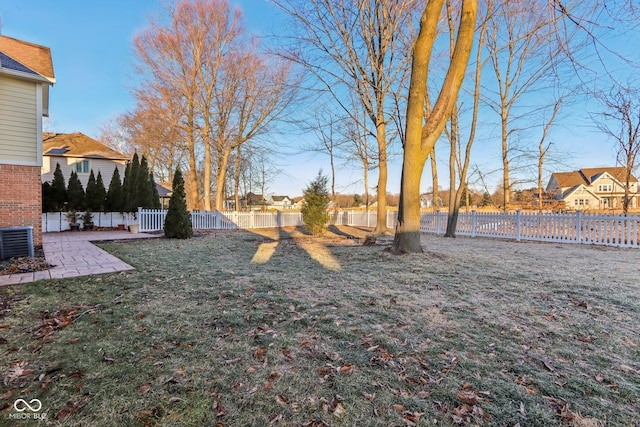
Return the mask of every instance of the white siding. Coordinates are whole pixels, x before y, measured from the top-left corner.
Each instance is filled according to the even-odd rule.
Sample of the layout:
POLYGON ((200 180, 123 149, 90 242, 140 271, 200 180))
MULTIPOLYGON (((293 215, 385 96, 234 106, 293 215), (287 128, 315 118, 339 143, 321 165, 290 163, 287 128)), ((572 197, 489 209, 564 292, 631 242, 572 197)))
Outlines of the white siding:
POLYGON ((13 79, 5 76, 0 76, 0 163, 41 166, 41 89, 41 84, 24 80, 13 79))
MULTIPOLYGON (((124 178, 124 174, 125 168, 124 161, 120 161, 101 159, 91 159, 60 157, 52 157, 46 156, 44 162, 48 167, 43 169, 41 178, 42 182, 51 182, 56 168, 56 164, 59 163, 65 179, 65 184, 67 184, 72 171, 76 171, 76 163, 85 160, 89 160, 89 171, 93 170, 96 177, 100 170, 105 188, 107 190, 116 166, 119 168, 121 182, 124 178)), ((78 176, 85 190, 90 173, 79 173, 78 176)))

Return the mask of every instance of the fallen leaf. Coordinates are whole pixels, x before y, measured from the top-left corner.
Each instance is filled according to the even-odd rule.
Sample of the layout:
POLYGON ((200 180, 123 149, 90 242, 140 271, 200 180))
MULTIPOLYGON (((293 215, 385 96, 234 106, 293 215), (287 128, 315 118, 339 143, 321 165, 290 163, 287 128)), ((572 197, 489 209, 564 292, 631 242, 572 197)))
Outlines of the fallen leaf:
POLYGON ((281 406, 286 406, 288 403, 288 399, 281 395, 276 395, 275 398, 278 404, 283 405, 281 406))
POLYGON ((595 380, 600 383, 604 381, 604 376, 600 373, 599 373, 595 375, 595 380))
POLYGON ((475 391, 469 390, 462 390, 462 391, 457 392, 456 397, 464 403, 470 406, 476 405, 478 402, 482 400, 475 391))
POLYGON ((373 394, 371 394, 367 392, 362 392, 362 393, 366 400, 372 401, 375 397, 375 393, 373 394))
POLYGON ((256 357, 260 358, 264 357, 266 351, 265 347, 259 347, 256 351, 255 356, 256 354, 256 357))
POLYGON ((341 367, 340 367, 339 371, 344 373, 348 373, 352 372, 353 368, 353 366, 351 363, 347 363, 341 367))
POLYGON ((170 403, 174 403, 182 401, 184 399, 182 399, 178 397, 171 397, 169 400, 170 403))
POLYGON ((394 404, 393 407, 394 411, 399 414, 400 414, 405 411, 403 405, 398 404, 394 404))
POLYGON ((13 394, 12 390, 9 390, 1 395, 0 396, 0 400, 4 400, 9 399, 12 395, 13 394))
POLYGON ((150 383, 145 383, 147 384, 142 385, 138 390, 140 393, 145 394, 151 390, 152 386, 150 383))
POLYGON ((640 371, 639 371, 632 367, 624 364, 621 364, 620 367, 622 370, 629 373, 629 372, 637 374, 640 374, 640 371))
POLYGON ((334 410, 333 411, 333 415, 339 417, 340 417, 346 414, 346 410, 342 404, 341 403, 337 403, 334 410))
POLYGON ((67 344, 74 344, 80 340, 80 338, 79 337, 75 337, 70 339, 67 341, 67 344))
POLYGON ((269 424, 271 425, 281 421, 283 417, 283 413, 279 413, 270 420, 269 424))
POLYGON ((146 316, 145 313, 138 313, 137 315, 137 319, 142 319, 146 316))

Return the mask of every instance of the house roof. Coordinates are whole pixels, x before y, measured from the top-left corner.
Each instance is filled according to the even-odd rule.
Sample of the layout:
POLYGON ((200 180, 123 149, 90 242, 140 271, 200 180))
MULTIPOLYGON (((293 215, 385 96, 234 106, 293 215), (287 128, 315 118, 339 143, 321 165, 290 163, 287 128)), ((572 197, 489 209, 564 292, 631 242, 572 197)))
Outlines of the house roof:
POLYGON ((248 192, 244 198, 243 196, 243 200, 246 200, 248 205, 262 205, 266 204, 266 200, 264 199, 263 195, 260 195, 250 192, 249 193, 248 192))
POLYGON ((275 201, 282 201, 286 199, 291 199, 287 196, 272 196, 272 200, 275 201))
POLYGON ((160 198, 167 198, 171 197, 172 191, 170 187, 168 186, 162 185, 164 184, 155 183, 158 194, 160 198))
MULTIPOLYGON (((558 188, 563 188, 576 187, 580 185, 589 186, 603 174, 607 173, 619 181, 624 183, 625 179, 626 168, 621 167, 605 167, 601 168, 584 168, 576 171, 566 172, 557 172, 552 174, 552 177, 556 180, 558 188)), ((632 174, 630 182, 637 182, 638 180, 632 174)))
POLYGON ((98 141, 79 132, 68 134, 45 132, 43 135, 43 156, 75 157, 115 160, 128 160, 128 157, 110 148, 98 141))
POLYGON ((51 83, 55 83, 55 79, 50 49, 47 47, 5 36, 0 36, 0 69, 11 70, 42 77, 51 83))

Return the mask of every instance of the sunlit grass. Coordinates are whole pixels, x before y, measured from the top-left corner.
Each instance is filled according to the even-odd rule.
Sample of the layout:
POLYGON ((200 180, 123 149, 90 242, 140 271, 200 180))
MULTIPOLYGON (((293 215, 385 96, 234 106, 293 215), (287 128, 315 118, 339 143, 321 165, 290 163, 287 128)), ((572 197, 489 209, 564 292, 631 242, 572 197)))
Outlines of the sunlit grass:
MULTIPOLYGON (((609 425, 634 426, 640 422, 640 313, 637 250, 505 242, 479 239, 423 237, 426 253, 397 257, 383 251, 381 246, 363 247, 333 235, 319 242, 293 229, 219 232, 185 241, 157 240, 101 244, 103 248, 137 267, 137 272, 40 282, 1 290, 12 307, 0 321, 2 386, 0 392, 5 409, 0 415, 0 424, 10 425, 11 406, 17 397, 41 399, 49 425, 217 425, 380 425, 503 425, 514 426, 609 425), (57 326, 45 332, 48 321, 57 326)), ((344 229, 359 238, 365 233, 344 229)))

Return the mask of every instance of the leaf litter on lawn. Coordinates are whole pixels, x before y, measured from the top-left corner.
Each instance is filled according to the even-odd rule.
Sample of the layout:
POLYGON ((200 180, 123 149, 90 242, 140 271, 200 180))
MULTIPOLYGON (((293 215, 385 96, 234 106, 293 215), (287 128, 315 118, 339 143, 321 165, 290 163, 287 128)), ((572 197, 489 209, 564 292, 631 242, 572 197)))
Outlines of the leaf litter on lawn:
POLYGON ((39 282, 14 288, 23 298, 11 311, 11 327, 0 331, 6 347, 0 360, 4 379, 17 367, 34 372, 3 384, 0 395, 21 393, 42 399, 51 420, 62 419, 66 425, 154 424, 159 425, 431 425, 577 425, 578 420, 599 420, 612 425, 633 425, 640 419, 638 362, 640 337, 636 251, 620 249, 423 236, 426 253, 397 257, 382 251, 382 247, 354 245, 365 232, 344 227, 341 232, 356 239, 336 235, 315 241, 295 229, 215 232, 185 241, 159 240, 104 243, 100 246, 134 266, 138 270, 110 275, 39 282), (55 339, 33 353, 33 329, 53 318, 55 339), (252 261, 263 242, 271 245, 257 263, 252 261), (69 322, 64 318, 96 307, 96 311, 69 322), (320 257, 309 253, 322 246, 320 257))

